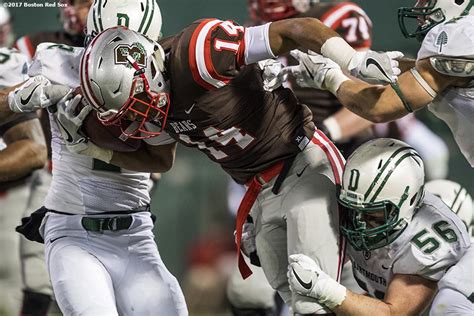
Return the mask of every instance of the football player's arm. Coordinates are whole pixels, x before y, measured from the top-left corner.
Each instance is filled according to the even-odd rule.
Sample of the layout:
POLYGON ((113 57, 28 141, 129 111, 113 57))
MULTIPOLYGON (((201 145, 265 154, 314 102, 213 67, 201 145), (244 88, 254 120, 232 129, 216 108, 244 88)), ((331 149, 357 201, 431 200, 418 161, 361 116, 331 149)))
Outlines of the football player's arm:
POLYGON ((27 175, 33 171, 44 167, 47 161, 47 149, 44 136, 39 119, 35 119, 27 120, 17 124, 6 130, 2 137, 7 147, 0 151, 0 182, 15 180, 27 175))
POLYGON ((318 53, 321 53, 321 48, 328 39, 335 37, 340 38, 337 32, 326 26, 320 21, 314 18, 295 18, 271 22, 269 29, 269 41, 272 51, 275 55, 279 55, 287 53, 292 50, 301 47, 311 50, 318 53))
POLYGON ((409 275, 395 274, 388 287, 383 301, 363 295, 356 294, 348 290, 346 298, 342 303, 333 310, 338 315, 393 315, 420 315, 429 304, 436 293, 437 287, 437 283, 433 281, 428 280, 416 275, 409 275))
POLYGON ((16 90, 14 89, 18 87, 22 84, 19 84, 19 85, 11 87, 7 87, 2 89, 0 89, 0 124, 4 124, 12 120, 20 115, 22 115, 11 111, 11 110, 8 103, 8 96, 10 92, 16 90))
POLYGON ((130 170, 141 172, 160 173, 164 173, 171 169, 174 162, 176 150, 176 143, 174 142, 170 144, 154 146, 142 142, 141 148, 134 152, 118 152, 114 151, 110 163, 116 166, 130 170))
POLYGON ((331 140, 337 142, 346 140, 359 134, 365 131, 369 128, 375 124, 355 114, 346 108, 343 108, 337 112, 323 121, 322 123, 324 127, 328 133, 331 140))
MULTIPOLYGON (((431 102, 434 98, 421 84, 415 77, 412 72, 408 71, 399 76, 398 84, 403 96, 398 95, 392 86, 371 85, 356 79, 348 80, 342 83, 337 91, 336 95, 340 102, 350 110, 355 113, 373 122, 378 123, 391 121, 402 117, 411 111, 415 111, 422 108, 431 102), (403 97, 405 104, 402 100, 403 97)), ((448 87, 453 86, 462 85, 466 82, 466 78, 460 78, 444 75, 439 73, 433 68, 428 60, 425 59, 417 62, 416 69, 424 81, 434 93, 440 93, 448 87)))

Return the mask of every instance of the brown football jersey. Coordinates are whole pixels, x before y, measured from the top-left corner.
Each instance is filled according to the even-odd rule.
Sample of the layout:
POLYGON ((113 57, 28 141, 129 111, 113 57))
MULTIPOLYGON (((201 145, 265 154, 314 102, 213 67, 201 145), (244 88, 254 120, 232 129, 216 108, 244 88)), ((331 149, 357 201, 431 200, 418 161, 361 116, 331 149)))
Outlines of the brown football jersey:
POLYGON ((299 150, 294 140, 306 137, 311 138, 315 129, 309 109, 298 103, 292 91, 283 87, 269 93, 263 89, 262 73, 257 64, 244 66, 245 43, 244 38, 245 29, 231 21, 223 21, 215 19, 207 19, 194 22, 175 37, 162 42, 167 53, 167 69, 171 87, 171 105, 170 112, 165 130, 175 139, 186 146, 196 147, 217 163, 239 183, 246 183, 253 176, 277 162, 296 155, 299 150))
MULTIPOLYGON (((310 10, 297 16, 298 17, 312 17, 320 19, 324 24, 337 32, 355 49, 369 49, 372 42, 372 22, 365 12, 356 3, 335 1, 335 2, 316 3, 311 6, 310 10)), ((312 110, 314 122, 321 122, 342 108, 342 106, 335 96, 333 96, 330 92, 308 88, 302 88, 296 85, 290 77, 291 86, 297 97, 300 102, 307 105, 312 110)), ((282 60, 283 63, 293 65, 298 63, 292 58, 288 56, 288 60, 282 60)))

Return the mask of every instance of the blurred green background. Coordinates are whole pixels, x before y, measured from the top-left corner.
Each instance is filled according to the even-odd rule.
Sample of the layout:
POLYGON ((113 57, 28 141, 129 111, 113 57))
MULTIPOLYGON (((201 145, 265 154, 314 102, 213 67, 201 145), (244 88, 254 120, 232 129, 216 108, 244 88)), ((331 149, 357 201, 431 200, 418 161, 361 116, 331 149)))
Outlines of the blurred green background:
MULTIPOLYGON (((153 207, 158 217, 156 228, 157 239, 162 257, 169 268, 178 278, 182 277, 186 267, 188 247, 203 233, 214 227, 220 227, 228 230, 228 235, 232 238, 233 222, 227 209, 226 198, 227 177, 219 167, 211 164, 202 154, 179 146, 176 163, 173 170, 164 175, 157 191, 153 196, 153 207)), ((196 19, 206 17, 218 17, 224 19, 233 19, 241 23, 245 22, 247 18, 246 0, 161 0, 160 2, 164 22, 163 27, 164 36, 172 34, 196 19)), ((407 40, 402 37, 397 24, 397 8, 404 5, 412 5, 415 1, 393 1, 368 0, 366 1, 355 1, 365 9, 374 22, 374 50, 400 50, 413 57, 419 44, 414 40, 407 40)), ((447 127, 433 116, 425 111, 416 114, 442 137, 448 145, 451 154, 449 178, 463 184, 470 192, 474 194, 473 172, 460 153, 447 127)), ((57 9, 12 8, 16 34, 20 35, 41 30, 60 29, 57 9)), ((35 1, 40 3, 45 1, 35 1)))

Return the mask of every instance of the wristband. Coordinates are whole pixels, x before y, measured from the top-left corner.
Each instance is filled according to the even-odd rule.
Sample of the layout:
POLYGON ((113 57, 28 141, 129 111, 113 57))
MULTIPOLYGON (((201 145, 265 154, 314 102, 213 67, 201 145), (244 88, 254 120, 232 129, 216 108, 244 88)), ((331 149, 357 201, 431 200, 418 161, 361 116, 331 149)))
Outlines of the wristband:
POLYGON ((339 69, 332 68, 334 69, 329 69, 326 74, 324 81, 324 87, 328 90, 334 95, 337 96, 337 92, 342 84, 343 83, 348 80, 351 80, 339 69))
POLYGON ((109 164, 112 159, 113 155, 113 151, 109 149, 102 148, 98 146, 91 142, 88 142, 88 146, 81 154, 89 156, 102 161, 108 164, 109 164))
POLYGON ((345 70, 349 70, 349 65, 352 59, 356 52, 345 40, 338 36, 327 39, 321 48, 321 54, 337 63, 341 68, 345 70))
POLYGON ((330 278, 328 278, 321 287, 321 293, 318 298, 318 302, 323 304, 332 310, 338 306, 340 306, 346 298, 347 294, 347 289, 336 281, 330 278))
POLYGON ((334 117, 329 117, 323 121, 323 124, 326 128, 329 134, 330 135, 327 135, 332 141, 337 142, 341 140, 342 138, 342 133, 340 125, 334 117))

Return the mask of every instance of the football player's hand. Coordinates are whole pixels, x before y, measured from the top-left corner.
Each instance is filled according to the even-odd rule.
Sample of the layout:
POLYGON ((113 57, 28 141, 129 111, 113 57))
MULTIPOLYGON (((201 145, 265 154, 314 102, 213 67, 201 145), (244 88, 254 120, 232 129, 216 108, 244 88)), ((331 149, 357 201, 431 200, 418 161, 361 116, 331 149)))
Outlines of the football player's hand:
MULTIPOLYGON (((241 241, 240 248, 244 255, 248 257, 253 265, 257 266, 261 266, 259 257, 257 253, 255 236, 255 226, 251 217, 249 216, 247 219, 246 223, 243 224, 242 231, 242 236, 241 241)), ((234 230, 234 237, 236 233, 234 230)))
POLYGON ((374 51, 368 50, 369 51, 356 52, 352 58, 348 67, 348 69, 351 73, 354 76, 369 83, 379 84, 380 83, 395 83, 401 72, 399 68, 399 64, 398 59, 404 56, 403 53, 396 51, 392 51, 383 53, 379 53, 374 51))
POLYGON ((286 67, 284 71, 290 73, 295 79, 297 84, 302 87, 309 87, 311 88, 328 90, 335 94, 344 81, 349 80, 342 72, 340 66, 331 60, 315 53, 307 54, 297 50, 290 51, 292 57, 299 61, 299 65, 286 67))
POLYGON ((342 303, 346 296, 346 288, 338 283, 325 273, 321 269, 315 261, 309 257, 302 254, 296 254, 289 257, 288 278, 290 289, 294 292, 298 294, 315 298, 320 303, 325 305, 329 308, 332 309, 342 303))
POLYGON ((86 149, 88 141, 87 137, 80 132, 83 121, 92 109, 90 106, 85 106, 80 112, 76 114, 76 109, 81 102, 82 96, 78 95, 74 96, 70 93, 57 103, 57 110, 55 114, 60 131, 68 149, 72 152, 79 154, 86 149))
POLYGON ((268 59, 258 62, 259 66, 263 71, 262 77, 263 79, 263 86, 265 90, 270 92, 278 88, 285 82, 287 78, 287 74, 284 70, 284 66, 278 61, 273 59, 268 59))
POLYGON ((74 153, 89 156, 103 161, 109 164, 114 152, 111 150, 99 147, 90 141, 88 139, 81 131, 81 127, 85 118, 93 108, 89 105, 84 106, 79 112, 76 110, 82 99, 82 96, 78 94, 73 97, 74 92, 71 92, 58 102, 55 114, 56 120, 68 150, 74 153))
POLYGON ((38 75, 29 79, 22 85, 8 94, 8 102, 10 109, 14 112, 30 112, 39 109, 48 107, 55 104, 71 91, 70 87, 55 84, 51 84, 49 80, 40 75, 38 75))

